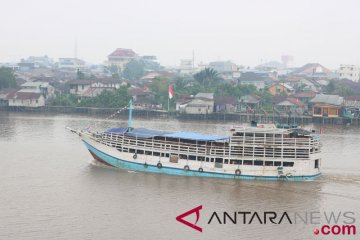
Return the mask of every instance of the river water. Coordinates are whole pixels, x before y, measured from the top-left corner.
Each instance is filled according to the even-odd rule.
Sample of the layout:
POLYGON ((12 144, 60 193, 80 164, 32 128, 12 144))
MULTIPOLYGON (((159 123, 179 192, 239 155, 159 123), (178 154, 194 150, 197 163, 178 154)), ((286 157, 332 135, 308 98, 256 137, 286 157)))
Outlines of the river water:
MULTIPOLYGON (((0 112, 0 239, 170 239, 360 239, 360 128, 348 126, 330 126, 322 127, 323 156, 322 169, 323 174, 320 179, 312 182, 292 182, 246 181, 175 176, 130 172, 95 166, 90 155, 82 144, 77 136, 65 130, 66 126, 81 128, 94 123, 99 119, 85 116, 28 114, 0 112), (296 212, 303 214, 314 212, 340 212, 349 211, 354 212, 357 229, 357 236, 315 236, 312 230, 324 224, 322 216, 320 224, 301 223, 261 224, 256 220, 251 224, 244 224, 239 220, 236 225, 229 221, 224 225, 215 220, 208 224, 211 214, 215 211, 220 215, 225 211, 231 214, 240 211, 257 211, 260 215, 268 211, 273 211, 279 214, 286 212, 290 215, 296 212), (202 234, 176 221, 176 216, 202 204, 198 225, 203 229, 202 234)), ((193 131, 212 134, 227 134, 229 129, 236 123, 181 122, 176 120, 134 120, 134 126, 166 130, 193 131)), ((103 129, 127 124, 125 120, 102 121, 99 125, 99 129, 103 129)), ((191 215, 187 220, 195 223, 195 216, 191 215)))

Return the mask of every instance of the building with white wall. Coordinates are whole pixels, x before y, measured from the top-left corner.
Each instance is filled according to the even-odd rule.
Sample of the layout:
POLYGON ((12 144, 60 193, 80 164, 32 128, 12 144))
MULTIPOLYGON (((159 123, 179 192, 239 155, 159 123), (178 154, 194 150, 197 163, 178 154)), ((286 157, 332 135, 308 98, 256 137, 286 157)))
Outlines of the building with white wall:
POLYGON ((360 66, 358 65, 348 65, 342 64, 341 66, 340 64, 339 74, 339 78, 342 79, 347 79, 351 80, 355 82, 359 82, 360 74, 360 66))

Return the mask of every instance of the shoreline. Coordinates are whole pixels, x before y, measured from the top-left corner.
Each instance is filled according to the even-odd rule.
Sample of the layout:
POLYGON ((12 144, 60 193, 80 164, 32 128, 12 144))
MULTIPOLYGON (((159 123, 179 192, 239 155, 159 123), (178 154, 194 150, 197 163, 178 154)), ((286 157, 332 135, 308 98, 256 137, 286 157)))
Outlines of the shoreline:
MULTIPOLYGON (((356 118, 352 119, 341 117, 332 118, 326 117, 300 116, 290 117, 286 116, 257 114, 241 113, 222 113, 200 114, 186 114, 174 112, 169 112, 162 110, 153 110, 133 109, 133 117, 145 119, 172 119, 196 121, 219 122, 232 122, 247 123, 254 120, 261 124, 278 122, 276 123, 286 123, 302 125, 314 124, 319 125, 347 125, 360 126, 360 118, 356 118)), ((47 106, 39 108, 16 108, 6 107, 0 108, 0 112, 9 112, 32 113, 47 113, 70 114, 89 115, 87 116, 100 115, 104 115, 104 116, 113 114, 120 109, 118 108, 106 108, 84 107, 51 106, 47 106)), ((119 116, 127 116, 129 111, 125 111, 115 114, 119 116)))

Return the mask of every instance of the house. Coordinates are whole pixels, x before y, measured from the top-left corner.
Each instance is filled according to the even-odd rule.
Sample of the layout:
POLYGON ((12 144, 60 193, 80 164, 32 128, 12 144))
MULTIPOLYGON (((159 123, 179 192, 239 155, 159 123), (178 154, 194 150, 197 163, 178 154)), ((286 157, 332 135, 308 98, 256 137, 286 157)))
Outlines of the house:
POLYGON ((248 95, 242 96, 239 100, 238 106, 237 109, 239 111, 246 111, 252 109, 258 109, 260 105, 261 99, 262 98, 258 96, 253 94, 254 95, 248 95))
POLYGON ((140 59, 139 58, 139 57, 132 49, 118 48, 112 52, 108 57, 107 65, 110 67, 111 66, 116 66, 122 71, 127 63, 128 63, 132 60, 140 59))
POLYGON ((214 105, 214 94, 212 93, 199 93, 195 95, 195 97, 188 102, 183 104, 183 105, 180 109, 181 114, 182 113, 193 114, 206 114, 213 113, 214 105))
POLYGON ((58 68, 63 69, 73 69, 71 70, 83 69, 85 66, 85 61, 81 60, 82 59, 72 58, 59 58, 58 67, 58 68))
POLYGON ((37 82, 26 82, 21 85, 21 90, 18 91, 21 92, 27 92, 42 93, 45 98, 46 99, 54 96, 55 94, 55 88, 52 86, 47 82, 41 82, 35 81, 37 82))
POLYGON ((98 79, 89 79, 77 80, 69 81, 68 83, 70 87, 70 93, 78 96, 85 97, 92 97, 96 96, 102 92, 106 90, 107 91, 113 91, 120 88, 122 83, 118 80, 110 78, 100 78, 98 79))
POLYGON ((252 72, 243 72, 245 73, 241 73, 240 77, 238 79, 241 85, 251 85, 255 86, 257 90, 264 89, 265 87, 265 83, 266 77, 262 75, 252 72))
POLYGON ((275 83, 273 84, 267 88, 270 94, 274 96, 275 95, 283 94, 288 95, 292 94, 294 91, 293 87, 285 83, 275 83))
POLYGON ((331 117, 339 117, 341 114, 341 108, 343 104, 344 98, 337 95, 333 95, 317 94, 314 98, 310 100, 310 103, 312 107, 313 111, 313 116, 316 117, 324 117, 322 116, 331 117))
POLYGON ((307 105, 311 99, 315 97, 316 95, 316 93, 311 91, 307 92, 300 92, 295 94, 290 97, 292 97, 298 100, 307 105))
POLYGON ((214 111, 217 112, 235 112, 237 103, 236 97, 232 96, 216 96, 214 99, 214 111))
POLYGON ((91 84, 93 83, 93 80, 71 80, 73 81, 69 81, 68 83, 70 87, 70 93, 79 96, 81 96, 87 91, 91 88, 91 84))
POLYGON ((300 115, 302 115, 304 112, 305 108, 305 104, 297 99, 295 98, 289 97, 282 101, 278 102, 275 106, 275 107, 278 112, 289 113, 300 115))
POLYGON ((136 103, 137 102, 143 102, 148 98, 151 96, 153 96, 153 94, 148 88, 144 87, 132 87, 128 89, 128 94, 133 98, 135 105, 136 103))
POLYGON ((358 117, 356 118, 360 118, 360 95, 357 95, 353 96, 346 96, 344 97, 343 112, 343 117, 353 118, 358 117))
POLYGON ((176 100, 176 110, 177 112, 181 112, 181 113, 185 112, 186 105, 192 100, 194 99, 194 96, 178 96, 176 100))
POLYGON ((299 68, 292 73, 294 74, 306 76, 313 77, 326 77, 332 74, 332 71, 318 63, 309 63, 299 68))
POLYGON ((359 82, 360 78, 360 66, 356 65, 348 65, 342 64, 341 66, 340 64, 339 77, 341 79, 348 79, 355 82, 359 82))
POLYGON ((16 91, 18 92, 13 92, 7 95, 7 97, 8 103, 10 107, 25 107, 34 108, 41 107, 45 106, 45 98, 43 94, 42 93, 30 92, 24 92, 16 91))

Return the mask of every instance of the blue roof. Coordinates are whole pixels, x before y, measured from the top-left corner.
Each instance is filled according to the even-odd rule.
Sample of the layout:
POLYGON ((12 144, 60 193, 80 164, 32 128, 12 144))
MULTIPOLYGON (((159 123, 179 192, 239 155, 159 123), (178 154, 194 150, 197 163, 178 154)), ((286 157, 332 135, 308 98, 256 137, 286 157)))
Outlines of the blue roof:
POLYGON ((158 131, 159 130, 154 130, 143 128, 136 128, 126 133, 126 135, 131 137, 146 138, 152 138, 157 136, 161 136, 170 132, 158 131))
POLYGON ((206 141, 211 141, 226 140, 230 138, 227 136, 216 136, 190 132, 178 132, 174 133, 162 131, 154 130, 143 128, 135 128, 130 130, 130 129, 126 127, 127 128, 113 128, 105 131, 105 133, 126 134, 124 135, 136 138, 143 138, 164 137, 171 137, 176 138, 193 140, 206 141))
POLYGON ((105 131, 105 133, 109 133, 122 134, 128 131, 128 130, 127 126, 126 128, 112 128, 105 131))
POLYGON ((178 133, 173 133, 165 134, 162 136, 170 137, 187 139, 205 141, 209 141, 226 140, 230 138, 227 136, 218 136, 202 134, 189 132, 176 132, 178 133))

